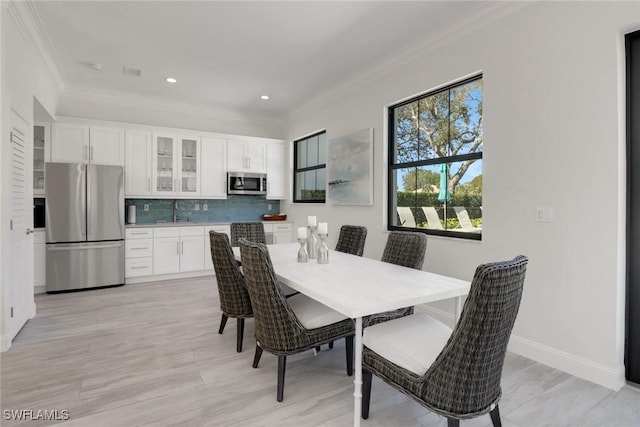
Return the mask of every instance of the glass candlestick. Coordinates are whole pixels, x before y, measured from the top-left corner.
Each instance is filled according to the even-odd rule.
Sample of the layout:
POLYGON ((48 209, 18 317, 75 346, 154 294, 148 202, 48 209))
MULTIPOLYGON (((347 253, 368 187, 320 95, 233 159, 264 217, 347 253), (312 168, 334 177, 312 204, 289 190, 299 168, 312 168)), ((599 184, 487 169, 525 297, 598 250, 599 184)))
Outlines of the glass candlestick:
POLYGON ((317 248, 318 242, 316 234, 317 228, 316 224, 313 226, 308 226, 309 234, 306 244, 307 244, 307 252, 310 259, 317 259, 317 248))
POLYGON ((297 239, 300 244, 300 248, 297 255, 297 262, 301 263, 305 263, 308 262, 308 256, 307 251, 305 247, 307 240, 306 238, 299 238, 297 239))
POLYGON ((320 234, 319 232, 318 236, 320 239, 320 243, 318 247, 317 258, 317 264, 329 264, 329 250, 327 246, 325 241, 329 234, 320 234))

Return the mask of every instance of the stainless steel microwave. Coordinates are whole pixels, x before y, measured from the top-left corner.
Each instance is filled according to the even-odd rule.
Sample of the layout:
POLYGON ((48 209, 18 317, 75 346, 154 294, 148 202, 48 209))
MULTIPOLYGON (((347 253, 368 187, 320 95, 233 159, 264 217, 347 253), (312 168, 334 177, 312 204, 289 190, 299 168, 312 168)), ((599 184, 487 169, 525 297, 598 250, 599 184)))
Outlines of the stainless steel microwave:
POLYGON ((227 177, 227 194, 234 195, 232 194, 249 195, 266 195, 267 189, 267 178, 266 174, 247 173, 235 172, 228 172, 227 177))

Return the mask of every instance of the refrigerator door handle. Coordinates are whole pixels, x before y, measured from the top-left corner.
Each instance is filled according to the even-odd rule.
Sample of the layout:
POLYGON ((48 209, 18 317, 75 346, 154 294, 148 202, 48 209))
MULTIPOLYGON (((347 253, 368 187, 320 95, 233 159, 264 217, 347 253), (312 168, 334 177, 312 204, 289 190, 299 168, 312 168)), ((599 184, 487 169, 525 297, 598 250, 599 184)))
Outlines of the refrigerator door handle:
POLYGON ((83 250, 98 249, 117 248, 123 245, 120 243, 112 243, 114 244, 90 245, 82 245, 70 246, 50 245, 46 246, 48 251, 58 251, 83 250))

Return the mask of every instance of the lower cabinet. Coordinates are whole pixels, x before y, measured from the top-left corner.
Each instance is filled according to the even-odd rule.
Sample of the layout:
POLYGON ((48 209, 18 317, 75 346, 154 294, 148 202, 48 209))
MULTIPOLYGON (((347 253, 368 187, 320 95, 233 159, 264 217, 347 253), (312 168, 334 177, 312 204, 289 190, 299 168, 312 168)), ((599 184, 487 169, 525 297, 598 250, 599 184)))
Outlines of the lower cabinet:
POLYGON ((166 227, 154 229, 153 258, 153 275, 186 272, 199 271, 204 269, 204 252, 203 247, 204 235, 204 227, 197 226, 193 227, 166 227))
POLYGON ((135 228, 133 229, 126 229, 125 236, 125 278, 149 276, 153 274, 153 228, 135 228))

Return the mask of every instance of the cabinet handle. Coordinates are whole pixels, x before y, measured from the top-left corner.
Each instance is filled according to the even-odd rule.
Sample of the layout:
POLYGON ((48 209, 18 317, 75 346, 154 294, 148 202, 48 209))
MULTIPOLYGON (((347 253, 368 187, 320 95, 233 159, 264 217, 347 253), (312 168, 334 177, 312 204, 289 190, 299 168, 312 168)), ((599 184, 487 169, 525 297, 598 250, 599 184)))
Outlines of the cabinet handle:
POLYGON ((130 250, 145 250, 149 248, 146 247, 131 247, 130 250))
POLYGON ((181 254, 184 254, 184 243, 182 240, 181 245, 181 254))
POLYGON ((131 269, 145 269, 148 267, 146 266, 135 266, 131 267, 131 269))
POLYGON ((152 178, 148 177, 148 192, 151 192, 151 179, 152 178))

